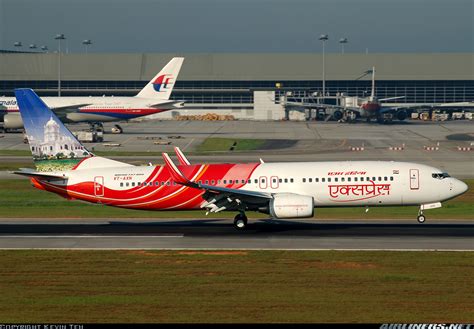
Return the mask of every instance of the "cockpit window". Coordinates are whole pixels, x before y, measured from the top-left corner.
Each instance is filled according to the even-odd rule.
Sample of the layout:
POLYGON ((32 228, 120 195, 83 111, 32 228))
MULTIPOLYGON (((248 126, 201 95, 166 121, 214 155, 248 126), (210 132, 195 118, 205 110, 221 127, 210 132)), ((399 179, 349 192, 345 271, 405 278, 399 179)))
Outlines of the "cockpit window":
POLYGON ((451 176, 447 173, 432 173, 432 177, 438 179, 443 179, 451 176))

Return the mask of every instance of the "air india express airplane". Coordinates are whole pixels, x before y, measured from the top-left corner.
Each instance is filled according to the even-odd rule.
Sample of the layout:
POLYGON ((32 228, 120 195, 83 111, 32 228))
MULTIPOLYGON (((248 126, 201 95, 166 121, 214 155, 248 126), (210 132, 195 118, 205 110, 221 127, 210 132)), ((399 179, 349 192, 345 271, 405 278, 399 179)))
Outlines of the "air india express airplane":
MULTIPOLYGON (((102 126, 102 122, 122 121, 158 113, 176 108, 183 108, 183 102, 169 99, 184 60, 182 57, 175 57, 136 95, 132 97, 43 97, 45 102, 63 122, 70 123, 87 122, 94 128, 97 126, 102 126)), ((19 107, 14 97, 0 97, 0 120, 3 115, 4 129, 19 129, 23 127, 23 123, 18 109, 19 107)), ((118 132, 122 133, 123 129, 118 125, 116 125, 118 132)))
POLYGON ((14 173, 30 177, 34 187, 61 195, 66 198, 124 208, 150 210, 179 210, 204 209, 208 212, 215 213, 225 210, 238 212, 233 222, 236 228, 243 229, 247 226, 247 211, 256 211, 266 213, 277 219, 294 219, 312 217, 316 207, 376 206, 419 205, 418 221, 422 223, 426 220, 422 210, 441 207, 441 202, 455 197, 467 191, 467 185, 434 167, 414 163, 375 161, 335 161, 327 162, 253 163, 191 164, 179 149, 175 149, 179 164, 175 164, 168 154, 163 153, 164 165, 154 166, 136 166, 93 155, 80 143, 36 94, 30 89, 17 89, 15 93, 37 170, 23 169, 14 173))

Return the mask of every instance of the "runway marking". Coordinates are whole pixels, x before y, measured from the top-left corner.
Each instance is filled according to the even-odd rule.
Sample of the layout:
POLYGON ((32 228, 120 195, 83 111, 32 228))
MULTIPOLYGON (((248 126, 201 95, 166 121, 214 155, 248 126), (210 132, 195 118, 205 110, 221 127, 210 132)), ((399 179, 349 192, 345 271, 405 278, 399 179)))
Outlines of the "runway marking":
POLYGON ((184 151, 190 146, 193 141, 194 143, 195 138, 192 138, 190 142, 184 146, 182 150, 184 151))
POLYGON ((0 239, 3 238, 183 238, 185 234, 177 235, 32 235, 23 234, 19 235, 0 235, 0 239))

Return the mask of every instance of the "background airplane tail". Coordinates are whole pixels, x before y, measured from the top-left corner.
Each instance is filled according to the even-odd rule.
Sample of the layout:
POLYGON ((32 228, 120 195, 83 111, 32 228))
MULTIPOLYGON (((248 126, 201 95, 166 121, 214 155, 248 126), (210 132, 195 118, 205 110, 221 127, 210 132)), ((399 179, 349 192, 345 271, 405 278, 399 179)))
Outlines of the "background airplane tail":
POLYGON ((168 100, 170 96, 179 74, 181 67, 183 63, 184 59, 183 57, 174 57, 135 97, 150 98, 168 100))
POLYGON ((64 125, 58 118, 37 95, 32 89, 16 89, 15 94, 32 154, 35 165, 38 171, 61 171, 73 169, 82 160, 93 156, 64 125))

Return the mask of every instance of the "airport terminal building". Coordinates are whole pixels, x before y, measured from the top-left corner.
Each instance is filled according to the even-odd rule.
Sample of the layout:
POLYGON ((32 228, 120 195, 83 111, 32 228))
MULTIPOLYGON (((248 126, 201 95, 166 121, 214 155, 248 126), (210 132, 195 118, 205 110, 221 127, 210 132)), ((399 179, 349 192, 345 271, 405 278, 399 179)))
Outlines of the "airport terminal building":
MULTIPOLYGON (((209 112, 231 114, 238 118, 261 119, 281 119, 281 105, 275 101, 281 94, 289 92, 296 97, 322 91, 323 54, 299 53, 256 53, 174 54, 170 53, 150 54, 75 54, 61 55, 61 96, 113 95, 118 96, 130 96, 136 94, 173 56, 184 56, 185 61, 172 95, 173 99, 186 101, 186 109, 159 114, 164 118, 174 115, 209 112)), ((376 67, 376 96, 380 98, 406 96, 396 102, 419 103, 433 103, 474 101, 474 53, 421 53, 417 54, 389 53, 372 54, 347 53, 343 54, 325 54, 326 95, 342 94, 361 97, 370 95, 371 83, 370 76, 357 80, 363 72, 376 67)), ((15 88, 33 88, 39 95, 50 96, 57 95, 59 58, 58 53, 0 53, 0 95, 11 96, 15 88)))

